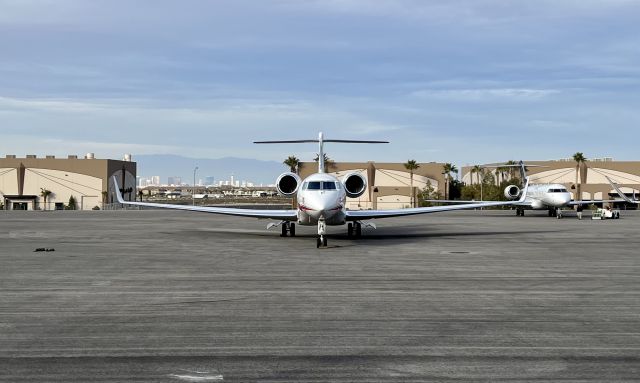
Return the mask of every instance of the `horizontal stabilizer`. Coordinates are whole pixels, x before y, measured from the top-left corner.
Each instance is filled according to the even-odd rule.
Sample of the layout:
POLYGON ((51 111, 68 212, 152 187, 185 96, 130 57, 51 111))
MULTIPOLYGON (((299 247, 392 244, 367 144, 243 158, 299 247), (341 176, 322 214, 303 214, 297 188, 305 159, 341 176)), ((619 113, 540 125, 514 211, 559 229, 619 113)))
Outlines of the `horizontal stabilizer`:
MULTIPOLYGON (((370 144, 389 143, 389 141, 364 140, 351 140, 329 139, 325 139, 321 142, 342 143, 365 143, 370 144)), ((265 141, 254 141, 255 144, 268 144, 291 143, 319 143, 319 140, 315 139, 316 140, 287 140, 265 141)))

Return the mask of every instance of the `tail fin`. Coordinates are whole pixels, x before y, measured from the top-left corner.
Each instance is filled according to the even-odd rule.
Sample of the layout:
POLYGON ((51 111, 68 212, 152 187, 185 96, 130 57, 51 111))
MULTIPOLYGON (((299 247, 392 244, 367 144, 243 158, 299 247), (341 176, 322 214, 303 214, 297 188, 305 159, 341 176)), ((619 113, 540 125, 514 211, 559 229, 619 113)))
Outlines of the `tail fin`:
POLYGON ((518 201, 516 202, 521 203, 522 203, 526 200, 527 196, 528 189, 529 185, 529 177, 525 177, 527 178, 524 178, 524 185, 522 190, 521 195, 518 201))
POLYGON ((329 139, 324 139, 324 136, 322 132, 319 132, 318 139, 306 140, 286 140, 264 141, 254 141, 255 144, 266 144, 283 143, 287 144, 292 143, 319 143, 318 164, 318 173, 325 173, 325 161, 324 155, 323 144, 327 142, 336 143, 368 143, 372 144, 385 143, 390 143, 387 141, 359 140, 351 140, 329 139))
POLYGON ((521 159, 518 164, 520 169, 521 180, 522 179, 524 183, 527 177, 526 170, 527 170, 525 165, 523 161, 521 159))
POLYGON ((482 167, 499 168, 512 168, 516 167, 519 168, 520 175, 524 186, 525 181, 528 177, 527 172, 527 168, 530 167, 547 167, 543 165, 538 165, 526 164, 521 160, 517 163, 513 164, 509 164, 493 165, 484 166, 482 167))

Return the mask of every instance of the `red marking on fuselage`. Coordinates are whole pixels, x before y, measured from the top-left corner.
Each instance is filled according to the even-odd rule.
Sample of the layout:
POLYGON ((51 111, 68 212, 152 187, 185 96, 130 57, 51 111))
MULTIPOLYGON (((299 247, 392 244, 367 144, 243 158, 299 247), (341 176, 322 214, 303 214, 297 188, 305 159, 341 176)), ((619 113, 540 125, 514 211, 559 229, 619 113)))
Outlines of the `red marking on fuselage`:
POLYGON ((314 211, 316 210, 307 207, 303 205, 299 205, 299 209, 303 211, 314 211))

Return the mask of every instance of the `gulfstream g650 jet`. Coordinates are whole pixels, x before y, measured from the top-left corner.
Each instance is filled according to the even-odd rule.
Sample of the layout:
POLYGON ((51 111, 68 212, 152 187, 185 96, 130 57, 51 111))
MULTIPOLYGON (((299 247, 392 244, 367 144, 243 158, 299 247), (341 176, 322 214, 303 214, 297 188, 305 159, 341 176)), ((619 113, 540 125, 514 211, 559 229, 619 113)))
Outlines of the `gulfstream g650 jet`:
MULTIPOLYGON (((412 215, 495 206, 512 205, 523 201, 491 202, 474 203, 462 205, 384 210, 347 210, 345 206, 346 198, 357 198, 365 192, 367 184, 365 178, 358 173, 350 173, 341 180, 325 172, 323 143, 388 143, 384 141, 369 141, 324 139, 323 134, 319 133, 318 139, 308 140, 276 141, 257 141, 256 144, 289 143, 319 143, 318 171, 303 180, 296 174, 289 172, 283 173, 277 178, 276 185, 278 192, 285 196, 297 198, 298 208, 294 210, 263 210, 192 206, 124 201, 114 176, 116 188, 116 195, 119 203, 136 206, 173 209, 268 219, 279 221, 267 225, 267 229, 277 226, 281 226, 281 236, 295 236, 295 225, 317 226, 317 247, 327 246, 326 226, 347 225, 347 236, 361 237, 362 226, 375 228, 375 224, 364 222, 365 220, 412 215)), ((525 184, 523 196, 527 194, 525 184)))

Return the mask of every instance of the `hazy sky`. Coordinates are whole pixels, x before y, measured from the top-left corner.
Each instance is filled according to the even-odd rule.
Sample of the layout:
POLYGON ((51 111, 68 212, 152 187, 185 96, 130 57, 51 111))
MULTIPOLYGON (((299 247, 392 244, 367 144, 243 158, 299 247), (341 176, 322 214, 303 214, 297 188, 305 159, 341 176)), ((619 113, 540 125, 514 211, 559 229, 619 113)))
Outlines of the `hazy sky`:
POLYGON ((135 154, 170 153, 209 158, 228 156, 281 160, 291 153, 309 161, 316 149, 308 146, 255 146, 252 140, 313 138, 320 129, 331 138, 392 140, 387 146, 352 146, 327 147, 330 157, 340 161, 448 161, 460 165, 510 159, 549 159, 567 157, 580 150, 590 157, 609 155, 621 160, 639 160, 640 83, 640 1, 622 0, 466 0, 444 1, 410 0, 223 0, 200 1, 116 0, 0 0, 0 155, 94 153, 101 158, 135 154))

